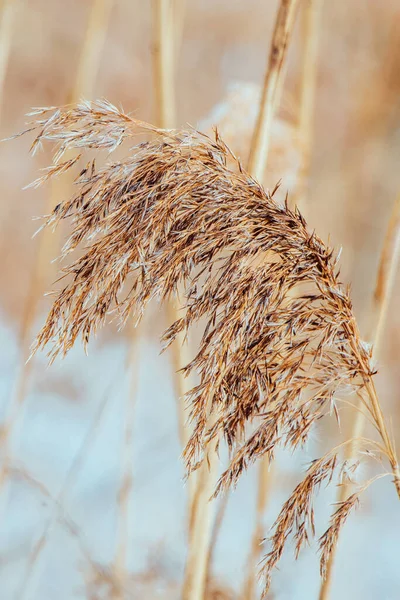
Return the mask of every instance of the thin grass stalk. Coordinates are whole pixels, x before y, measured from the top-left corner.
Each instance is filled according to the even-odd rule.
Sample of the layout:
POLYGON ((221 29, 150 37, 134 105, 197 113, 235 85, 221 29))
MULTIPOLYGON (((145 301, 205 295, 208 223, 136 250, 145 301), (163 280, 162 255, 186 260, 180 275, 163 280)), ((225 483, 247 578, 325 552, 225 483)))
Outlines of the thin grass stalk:
MULTIPOLYGON (((287 53, 290 40, 293 31, 298 1, 282 0, 280 4, 276 19, 269 56, 269 61, 265 77, 259 111, 250 149, 249 170, 254 178, 262 180, 267 164, 271 130, 273 119, 281 98, 287 65, 287 53)), ((253 534, 243 596, 246 600, 250 600, 254 597, 256 586, 256 566, 259 560, 261 551, 261 542, 263 538, 263 520, 268 496, 272 486, 272 473, 269 458, 260 459, 258 479, 256 514, 256 522, 253 534)))
POLYGON ((318 47, 320 27, 320 14, 322 7, 322 0, 306 0, 303 5, 302 16, 302 61, 299 100, 299 117, 298 126, 302 143, 302 161, 301 188, 298 193, 297 203, 302 209, 308 193, 309 176, 314 133, 314 124, 315 104, 318 64, 318 47))
MULTIPOLYGON (((23 356, 26 358, 31 338, 30 334, 43 284, 47 280, 50 268, 48 257, 53 254, 53 247, 57 245, 54 234, 46 235, 39 237, 37 253, 29 288, 28 298, 22 318, 19 338, 23 356)), ((87 76, 83 91, 89 95, 94 91, 88 88, 87 80, 91 80, 94 85, 94 78, 93 73, 97 73, 101 54, 101 49, 98 42, 100 37, 99 23, 101 15, 108 14, 113 0, 94 0, 83 45, 83 49, 78 66, 77 77, 67 102, 76 102, 80 95, 77 84, 78 80, 82 80, 87 76), (97 50, 97 55, 93 51, 93 45, 97 50), (88 76, 90 70, 92 77, 88 76), (96 32, 95 38, 91 37, 96 32)), ((29 375, 31 370, 31 360, 20 371, 16 381, 15 390, 11 403, 3 435, 7 438, 23 404, 29 375)), ((50 212, 59 198, 65 195, 65 182, 53 182, 46 212, 50 212)), ((4 474, 0 473, 0 489, 4 474)), ((103 19, 102 24, 105 29, 107 24, 103 19)), ((102 38, 104 41, 105 35, 104 31, 102 38)))
MULTIPOLYGON (((77 101, 81 93, 90 94, 94 91, 89 89, 88 82, 94 85, 94 77, 98 71, 101 54, 100 39, 105 39, 105 31, 100 35, 100 22, 105 30, 107 26, 107 20, 99 17, 109 15, 113 0, 93 0, 92 6, 78 67, 75 81, 68 99, 69 102, 77 101), (78 80, 82 82, 87 74, 87 78, 84 83, 84 88, 80 93, 78 87, 78 80)), ((49 231, 44 235, 40 237, 35 262, 27 296, 28 300, 23 313, 19 337, 19 347, 24 361, 28 353, 31 339, 31 332, 43 286, 50 274, 51 265, 49 258, 58 242, 54 234, 49 231)), ((33 361, 27 363, 23 362, 18 371, 9 407, 4 422, 2 431, 3 459, 0 471, 0 490, 1 496, 0 523, 4 517, 8 499, 7 489, 4 489, 11 450, 11 437, 17 421, 22 422, 25 403, 26 394, 33 367, 33 361)), ((60 198, 66 196, 65 183, 53 180, 46 212, 50 212, 60 198)))
MULTIPOLYGON (((175 102, 175 71, 174 67, 181 45, 185 6, 185 0, 153 0, 154 26, 154 42, 153 46, 155 95, 156 107, 156 120, 159 127, 165 129, 174 128, 176 111, 175 102)), ((191 387, 189 381, 181 374, 182 367, 190 362, 189 349, 183 335, 179 335, 172 345, 171 351, 175 390, 177 398, 178 422, 178 430, 182 447, 186 446, 190 436, 190 429, 187 423, 184 401, 185 395, 191 387)), ((190 533, 193 521, 193 505, 195 490, 195 476, 188 479, 188 511, 189 531, 190 533)), ((169 322, 175 322, 180 316, 178 307, 172 299, 167 306, 167 316, 169 322)))
POLYGON ((284 64, 286 60, 288 45, 294 26, 296 10, 300 0, 281 0, 279 7, 272 40, 267 71, 265 76, 259 110, 251 146, 248 170, 257 180, 262 181, 267 161, 270 139, 271 128, 277 100, 277 94, 282 76, 284 64))
MULTIPOLYGON (((386 324, 389 304, 391 297, 399 264, 400 252, 400 193, 394 205, 388 226, 380 259, 372 302, 368 339, 373 340, 373 351, 374 359, 378 360, 386 324)), ((359 440, 363 435, 366 422, 360 399, 357 404, 357 410, 354 410, 352 415, 353 419, 350 428, 350 438, 354 442, 347 446, 346 459, 350 461, 356 456, 359 446, 359 440)), ((319 600, 328 600, 330 594, 335 557, 337 549, 336 545, 327 566, 326 576, 321 584, 319 600)), ((351 493, 351 484, 345 483, 338 488, 337 503, 344 503, 351 493)))
POLYGON ((66 474, 64 481, 52 507, 51 511, 42 533, 36 542, 32 551, 30 554, 21 583, 16 595, 16 600, 27 600, 34 597, 34 593, 38 584, 44 563, 39 560, 53 531, 57 525, 62 507, 63 509, 70 493, 75 484, 99 429, 115 385, 113 377, 112 382, 107 388, 101 401, 98 405, 93 419, 89 427, 81 445, 70 466, 66 474))
MULTIPOLYGON (((203 598, 207 576, 207 559, 212 526, 211 516, 212 506, 209 500, 215 481, 215 473, 216 458, 210 449, 208 459, 197 474, 190 477, 188 481, 188 504, 189 526, 188 554, 183 587, 183 600, 194 600, 203 598)), ((174 34, 173 25, 174 17, 173 10, 177 7, 171 4, 170 0, 154 0, 154 14, 155 36, 154 52, 157 119, 158 125, 164 129, 172 128, 175 123, 175 100, 174 77, 174 34)), ((178 418, 180 429, 180 437, 185 446, 191 434, 186 422, 183 399, 190 386, 179 370, 188 362, 185 358, 184 353, 185 348, 183 335, 179 335, 173 346, 173 369, 177 374, 175 382, 178 399, 178 418)), ((169 321, 174 322, 180 316, 174 304, 170 302, 167 308, 169 321)))
POLYGON ((256 596, 257 579, 256 574, 257 565, 259 564, 262 549, 261 545, 265 536, 264 519, 267 502, 273 487, 273 471, 274 465, 266 460, 262 460, 259 466, 258 479, 257 499, 255 521, 255 526, 252 537, 250 553, 246 570, 247 571, 242 592, 242 596, 243 600, 253 600, 256 596))
POLYGON ((174 127, 176 119, 175 100, 174 71, 174 54, 173 17, 171 0, 153 0, 154 16, 154 45, 153 49, 154 57, 154 72, 155 92, 156 112, 157 116, 156 121, 158 126, 164 129, 169 129, 174 127))
MULTIPOLYGON (((182 595, 182 600, 204 600, 211 563, 211 558, 219 530, 214 531, 215 517, 215 502, 211 498, 218 476, 218 456, 215 443, 208 447, 205 459, 198 472, 190 474, 188 482, 192 487, 189 491, 189 530, 188 549, 182 595)), ((223 513, 220 517, 222 523, 223 513)))
POLYGON ((173 17, 172 20, 172 25, 174 32, 174 41, 175 61, 175 65, 177 58, 180 54, 183 38, 184 24, 186 12, 186 0, 172 0, 172 7, 171 9, 173 17))
POLYGON ((95 86, 99 68, 99 60, 105 44, 112 9, 115 0, 93 0, 87 28, 83 44, 73 87, 71 91, 71 103, 75 102, 84 97, 92 97, 95 86))
POLYGON ((124 596, 123 591, 127 572, 128 548, 130 536, 129 517, 133 481, 132 470, 133 440, 133 432, 135 413, 135 399, 137 396, 137 387, 138 371, 137 367, 138 353, 137 351, 140 340, 138 334, 133 334, 130 344, 130 350, 128 358, 128 362, 130 379, 130 389, 126 399, 124 437, 122 445, 122 457, 121 482, 118 494, 117 502, 118 506, 117 517, 117 524, 116 547, 113 566, 113 571, 116 577, 117 585, 114 596, 116 600, 122 600, 124 596))
POLYGON ((0 7, 0 117, 2 112, 4 93, 4 85, 6 76, 10 53, 12 36, 14 27, 15 19, 18 7, 21 0, 2 0, 0 7))
POLYGON ((188 551, 182 593, 182 600, 204 600, 207 581, 212 534, 215 503, 210 500, 214 489, 218 474, 218 458, 215 442, 208 449, 205 462, 201 467, 197 476, 195 492, 192 509, 192 525, 190 531, 188 551))
POLYGON ((208 551, 206 571, 207 572, 206 591, 206 598, 209 591, 209 587, 212 577, 212 568, 217 541, 219 537, 221 529, 225 515, 230 495, 227 491, 221 498, 218 505, 212 529, 211 537, 208 551))
MULTIPOLYGON (((183 586, 183 600, 199 600, 203 598, 207 579, 207 562, 212 530, 212 505, 209 501, 216 479, 217 457, 210 448, 206 461, 195 476, 188 477, 188 504, 189 528, 188 553, 183 586)), ((157 118, 157 125, 164 129, 171 129, 175 123, 174 54, 174 31, 173 27, 174 17, 173 9, 177 7, 168 0, 154 0, 154 66, 157 118)), ((183 399, 190 387, 179 370, 188 362, 184 354, 184 337, 180 334, 173 345, 173 368, 177 374, 175 382, 178 399, 178 417, 181 441, 187 443, 190 433, 186 421, 183 399)), ((169 321, 174 322, 180 316, 173 303, 169 302, 167 309, 169 321)))

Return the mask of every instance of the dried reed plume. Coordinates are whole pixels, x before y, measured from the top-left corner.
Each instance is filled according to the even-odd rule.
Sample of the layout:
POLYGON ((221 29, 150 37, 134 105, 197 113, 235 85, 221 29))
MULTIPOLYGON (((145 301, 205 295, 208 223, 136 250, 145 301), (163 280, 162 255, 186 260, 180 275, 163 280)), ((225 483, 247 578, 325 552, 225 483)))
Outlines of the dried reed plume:
MULTIPOLYGON (((334 409, 342 394, 357 393, 380 435, 380 442, 368 442, 387 456, 399 496, 400 480, 398 464, 375 390, 370 348, 360 340, 348 292, 340 286, 336 254, 308 229, 299 211, 277 203, 242 167, 216 132, 214 140, 194 130, 184 131, 162 130, 134 119, 104 100, 60 109, 37 109, 27 131, 40 130, 32 146, 34 152, 46 139, 56 144, 54 162, 33 185, 38 185, 74 167, 79 157, 61 161, 65 151, 102 150, 112 151, 138 131, 151 134, 151 140, 135 144, 125 159, 97 168, 94 159, 76 177, 76 195, 59 203, 45 222, 54 229, 61 220, 71 218, 73 230, 62 251, 62 289, 58 292, 45 324, 35 341, 34 352, 50 343, 49 359, 66 354, 80 336, 86 347, 92 334, 113 314, 122 324, 133 316, 139 319, 151 298, 167 299, 184 288, 185 312, 162 336, 166 345, 200 321, 206 323, 196 356, 184 369, 185 374, 198 373, 199 383, 186 395, 194 430, 184 452, 188 473, 200 466, 209 449, 225 441, 230 451, 230 464, 218 481, 215 496, 236 483, 243 472, 260 457, 272 459, 278 443, 294 449, 304 444, 314 423, 334 409), (79 247, 82 251, 73 262, 66 262, 70 254, 79 247)), ((279 514, 272 537, 272 547, 263 566, 266 586, 291 531, 297 538, 297 551, 313 532, 312 497, 321 482, 331 480, 338 460, 336 448, 315 462, 279 514)), ((325 544, 333 544, 329 534, 322 542, 322 570, 326 559, 325 544)))

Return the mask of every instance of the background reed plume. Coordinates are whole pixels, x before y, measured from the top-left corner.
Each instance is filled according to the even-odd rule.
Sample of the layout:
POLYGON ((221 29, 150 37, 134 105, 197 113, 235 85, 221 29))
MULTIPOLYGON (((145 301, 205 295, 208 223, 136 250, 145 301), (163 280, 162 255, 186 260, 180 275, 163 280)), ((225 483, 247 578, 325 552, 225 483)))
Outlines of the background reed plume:
MULTIPOLYGON (((162 336, 167 344, 200 321, 205 323, 197 354, 183 371, 197 374, 200 382, 187 394, 193 433, 184 451, 188 474, 202 463, 208 444, 226 442, 231 460, 218 481, 214 496, 236 484, 245 469, 263 455, 272 460, 278 444, 295 448, 304 445, 315 422, 337 411, 336 402, 353 392, 359 395, 381 438, 379 442, 365 439, 363 446, 385 454, 400 498, 399 468, 374 387, 370 348, 360 339, 348 292, 339 284, 336 255, 308 227, 298 210, 279 203, 248 174, 216 132, 214 140, 194 130, 162 130, 134 119, 105 100, 58 109, 34 109, 35 118, 26 131, 39 130, 31 148, 34 153, 46 140, 56 144, 53 164, 31 185, 36 186, 75 167, 85 150, 106 150, 110 153, 139 130, 152 134, 153 139, 136 144, 123 159, 97 168, 93 159, 81 170, 75 182, 77 190, 73 196, 60 202, 46 220, 46 225, 55 228, 63 219, 71 219, 72 232, 61 253, 63 287, 59 290, 33 351, 51 344, 50 359, 68 352, 79 336, 87 347, 90 338, 111 314, 123 324, 130 318, 140 318, 151 299, 165 300, 183 287, 183 314, 162 336), (70 254, 81 247, 81 254, 66 265, 70 254), (79 150, 75 157, 63 160, 64 153, 79 150)), ((314 533, 313 494, 323 481, 331 481, 338 463, 339 446, 314 462, 280 512, 263 567, 266 593, 270 582, 270 572, 280 558, 289 534, 295 533, 297 554, 314 533)), ((321 564, 322 574, 339 530, 358 497, 356 493, 336 511, 330 528, 321 538, 321 564)))

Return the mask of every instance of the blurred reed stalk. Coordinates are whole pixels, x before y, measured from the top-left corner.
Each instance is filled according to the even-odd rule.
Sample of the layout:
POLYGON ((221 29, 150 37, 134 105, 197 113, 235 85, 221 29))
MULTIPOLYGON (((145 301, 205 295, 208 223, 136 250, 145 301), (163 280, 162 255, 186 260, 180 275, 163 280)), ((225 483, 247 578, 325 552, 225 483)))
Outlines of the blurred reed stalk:
MULTIPOLYGON (((101 53, 105 38, 113 0, 93 0, 81 53, 78 63, 76 78, 68 98, 68 103, 77 101, 81 95, 89 96, 93 95, 93 87, 100 63, 101 53)), ((30 347, 32 326, 35 318, 44 283, 48 278, 51 266, 48 258, 53 254, 53 248, 57 243, 54 234, 49 231, 41 235, 38 241, 38 249, 27 296, 27 300, 21 321, 19 340, 23 361, 25 360, 30 347)), ((33 360, 20 365, 15 382, 14 389, 2 430, 3 460, 0 472, 0 492, 5 482, 10 451, 10 438, 17 421, 23 419, 22 411, 29 379, 33 365, 33 360)), ((60 198, 66 196, 65 180, 53 181, 46 213, 49 213, 60 198)), ((2 508, 1 515, 3 515, 7 500, 7 494, 3 493, 1 498, 2 508)))
POLYGON ((215 440, 208 448, 206 452, 206 458, 197 475, 195 490, 191 514, 191 523, 188 549, 182 593, 182 600, 204 600, 207 584, 210 552, 212 539, 215 501, 210 499, 213 493, 218 474, 218 458, 215 440))
POLYGON ((108 385, 100 402, 98 403, 94 417, 78 450, 65 476, 64 481, 51 509, 47 522, 42 533, 36 542, 30 554, 25 570, 25 574, 21 581, 21 585, 16 595, 15 600, 26 600, 35 598, 35 594, 45 562, 39 560, 53 531, 59 521, 60 513, 65 507, 65 503, 81 472, 85 460, 94 441, 112 394, 115 384, 115 377, 112 377, 110 385, 108 385))
POLYGON ((296 203, 300 209, 304 209, 304 204, 307 198, 309 189, 309 176, 314 133, 314 120, 318 62, 318 47, 320 27, 320 14, 322 7, 322 0, 305 0, 302 7, 302 57, 299 102, 299 113, 298 128, 300 133, 302 146, 302 166, 300 182, 300 188, 296 194, 296 203))
MULTIPOLYGON (((204 597, 207 575, 208 558, 211 538, 213 506, 209 500, 216 481, 217 471, 217 453, 210 448, 207 455, 207 459, 196 474, 192 474, 188 480, 188 506, 189 528, 188 553, 183 586, 183 600, 200 600, 204 597)), ((164 129, 172 129, 176 123, 176 112, 174 74, 174 57, 181 42, 184 7, 184 3, 170 0, 153 0, 154 18, 154 65, 157 125, 164 129)), ((176 374, 175 381, 178 404, 178 420, 181 443, 185 448, 190 436, 190 429, 186 421, 184 397, 190 386, 180 371, 181 368, 190 362, 187 345, 181 333, 172 346, 173 360, 173 369, 176 374)), ((180 317, 178 309, 171 299, 168 306, 168 320, 173 323, 180 317)))
POLYGON ((153 0, 154 38, 153 54, 154 58, 154 75, 156 110, 156 122, 159 127, 165 129, 172 129, 175 125, 176 119, 175 96, 174 73, 174 21, 173 6, 170 0, 153 0))
POLYGON ((278 93, 280 88, 289 41, 293 32, 296 11, 300 0, 281 0, 279 6, 269 54, 269 61, 264 81, 259 111, 251 145, 248 170, 256 180, 262 181, 267 161, 270 139, 271 126, 278 100, 278 93))
MULTIPOLYGON (((280 101, 286 70, 288 46, 293 32, 296 12, 299 4, 298 0, 281 0, 278 10, 270 48, 268 65, 265 77, 258 115, 250 149, 250 155, 248 168, 251 175, 262 182, 267 164, 272 125, 275 114, 280 101)), ((256 567, 260 557, 264 527, 263 522, 267 501, 272 485, 272 473, 270 460, 266 457, 260 460, 259 468, 255 526, 252 538, 251 547, 246 576, 242 595, 245 600, 252 600, 255 594, 256 584, 256 567)))
POLYGON ((211 592, 210 588, 210 584, 212 580, 212 567, 217 541, 219 537, 227 506, 229 499, 229 495, 228 491, 224 493, 220 499, 216 512, 213 527, 212 529, 210 543, 208 551, 206 571, 207 572, 206 591, 205 597, 208 598, 208 596, 211 592))
POLYGON ((123 592, 128 568, 128 547, 130 536, 129 516, 130 510, 130 502, 133 482, 132 467, 133 445, 133 432, 135 412, 135 399, 137 395, 137 379, 138 371, 137 366, 138 356, 137 349, 139 345, 139 337, 136 329, 132 334, 132 339, 127 362, 128 362, 130 381, 130 390, 126 399, 125 417, 124 422, 125 425, 124 436, 122 443, 121 482, 117 499, 118 504, 117 521, 116 549, 114 558, 113 569, 113 573, 115 573, 117 585, 114 596, 115 600, 123 600, 124 596, 123 592))
POLYGON ((4 94, 4 86, 9 59, 13 31, 17 10, 21 0, 3 0, 0 4, 0 119, 2 110, 4 94))
POLYGON ((184 24, 186 12, 186 0, 171 0, 172 4, 172 16, 173 14, 172 22, 174 33, 173 37, 174 49, 176 59, 179 55, 181 50, 183 38, 184 24))
POLYGON ((258 478, 257 503, 256 506, 255 525, 251 542, 250 554, 248 559, 247 570, 242 595, 243 600, 252 600, 256 597, 257 577, 256 569, 259 562, 262 548, 261 546, 264 536, 264 525, 263 520, 268 500, 273 487, 272 465, 265 459, 261 459, 261 463, 259 467, 258 478))
MULTIPOLYGON (((175 68, 175 63, 182 43, 183 25, 186 5, 185 0, 153 0, 154 41, 153 46, 156 124, 163 129, 173 129, 176 125, 175 68)), ((190 362, 189 349, 189 344, 181 333, 171 347, 175 390, 177 398, 178 425, 179 435, 182 447, 186 447, 190 434, 190 428, 187 422, 184 399, 185 394, 191 387, 180 370, 190 362)), ((193 506, 195 490, 195 475, 188 479, 188 515, 190 532, 193 522, 193 506)), ((171 298, 167 306, 168 322, 174 322, 180 317, 178 304, 171 298)))
MULTIPOLYGON (((378 360, 386 324, 389 305, 399 265, 400 253, 400 193, 396 199, 389 222, 381 254, 370 313, 370 320, 367 339, 373 343, 373 359, 378 360)), ((353 442, 346 446, 346 460, 350 461, 355 458, 359 447, 359 441, 363 435, 366 423, 366 418, 362 409, 364 404, 359 398, 352 415, 349 438, 353 442)), ((337 544, 333 550, 327 566, 326 576, 321 585, 319 600, 328 600, 330 593, 335 555, 337 548, 337 544)), ((352 491, 351 483, 344 482, 338 489, 337 501, 339 505, 345 503, 352 491)))

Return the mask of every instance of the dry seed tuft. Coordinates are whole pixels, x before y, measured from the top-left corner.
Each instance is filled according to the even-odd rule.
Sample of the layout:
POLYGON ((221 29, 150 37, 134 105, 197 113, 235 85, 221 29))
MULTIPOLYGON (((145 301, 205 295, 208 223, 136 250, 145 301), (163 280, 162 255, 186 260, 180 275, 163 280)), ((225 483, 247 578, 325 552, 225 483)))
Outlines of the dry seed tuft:
MULTIPOLYGON (((245 170, 216 132, 214 140, 194 130, 184 131, 161 130, 132 118, 104 100, 55 110, 42 109, 35 113, 39 120, 29 127, 40 128, 32 150, 48 140, 56 144, 55 163, 42 177, 42 182, 74 166, 73 160, 56 167, 67 150, 105 149, 110 152, 137 132, 151 133, 151 140, 134 145, 125 159, 99 168, 91 160, 76 178, 76 195, 57 204, 45 224, 54 227, 63 219, 71 220, 72 232, 63 249, 62 287, 58 293, 33 351, 51 344, 50 359, 66 354, 80 336, 85 344, 110 315, 118 316, 123 325, 131 317, 139 318, 152 298, 164 299, 184 289, 184 314, 163 334, 166 345, 201 321, 206 323, 196 356, 183 372, 197 372, 200 383, 186 395, 194 430, 184 452, 188 473, 202 464, 208 444, 225 441, 230 451, 230 464, 219 480, 216 494, 235 484, 245 469, 263 455, 271 459, 278 444, 296 448, 304 444, 314 423, 334 408, 338 396, 355 391, 364 395, 364 402, 381 435, 396 480, 397 461, 385 427, 373 385, 370 349, 360 340, 348 291, 340 285, 335 253, 308 229, 300 212, 278 204, 245 170), (70 262, 70 254, 80 247, 81 254, 70 262)), ((272 547, 263 569, 268 584, 271 570, 279 559, 288 536, 294 532, 298 551, 313 532, 312 496, 322 481, 331 481, 337 459, 332 452, 314 463, 281 511, 272 536, 272 547)), ((329 533, 322 543, 324 557, 331 542, 329 533)), ((335 528, 343 521, 337 517, 335 528)))

